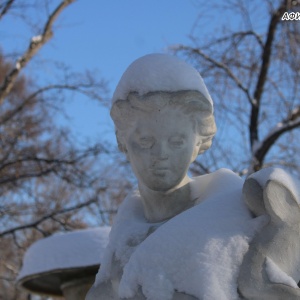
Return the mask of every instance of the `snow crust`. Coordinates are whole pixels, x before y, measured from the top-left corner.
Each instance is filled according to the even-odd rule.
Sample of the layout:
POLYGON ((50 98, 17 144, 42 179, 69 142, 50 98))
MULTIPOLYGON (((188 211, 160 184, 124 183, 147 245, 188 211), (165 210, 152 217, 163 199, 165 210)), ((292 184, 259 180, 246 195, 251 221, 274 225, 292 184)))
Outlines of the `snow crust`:
POLYGON ((148 223, 143 214, 142 206, 139 193, 136 192, 126 198, 120 208, 110 235, 110 241, 105 253, 101 268, 97 276, 95 286, 107 280, 111 277, 113 259, 117 259, 124 269, 117 292, 121 298, 134 297, 138 287, 142 286, 143 292, 147 299, 156 300, 170 300, 175 290, 206 300, 211 299, 233 300, 238 299, 237 288, 237 276, 244 255, 248 249, 249 242, 257 231, 264 223, 261 218, 253 219, 241 198, 241 190, 243 182, 239 177, 229 170, 222 169, 212 174, 196 177, 192 183, 192 195, 197 198, 197 205, 164 223, 148 223), (157 229, 149 235, 156 227, 157 229))
POLYGON ((195 90, 201 92, 212 105, 213 102, 204 82, 198 71, 185 62, 173 56, 165 54, 156 54, 150 54, 142 57, 136 60, 126 69, 117 86, 112 99, 112 103, 118 100, 126 100, 129 93, 132 92, 136 92, 140 95, 146 94, 150 92, 164 91, 169 92, 173 92, 187 90, 195 90))
POLYGON ((287 285, 297 289, 299 288, 297 284, 294 279, 287 274, 282 270, 280 268, 271 258, 267 257, 266 260, 266 271, 270 281, 274 283, 279 283, 287 285))
POLYGON ((37 43, 41 41, 43 37, 42 35, 40 35, 32 37, 31 41, 34 43, 37 43))
POLYGON ((283 185, 287 187, 294 195, 296 200, 300 199, 300 191, 299 187, 300 185, 300 181, 293 177, 283 169, 277 168, 273 168, 269 167, 271 168, 266 168, 259 171, 249 176, 249 178, 253 178, 260 183, 261 186, 265 186, 268 180, 274 180, 281 183, 283 185))
POLYGON ((100 227, 98 228, 80 230, 68 233, 61 233, 39 240, 30 246, 24 257, 23 266, 18 276, 17 281, 27 276, 45 272, 53 270, 89 266, 100 264, 103 252, 108 242, 108 236, 110 231, 110 227, 100 227))
POLYGON ((15 68, 18 70, 22 69, 21 68, 21 62, 20 64, 21 58, 19 58, 16 63, 15 68))

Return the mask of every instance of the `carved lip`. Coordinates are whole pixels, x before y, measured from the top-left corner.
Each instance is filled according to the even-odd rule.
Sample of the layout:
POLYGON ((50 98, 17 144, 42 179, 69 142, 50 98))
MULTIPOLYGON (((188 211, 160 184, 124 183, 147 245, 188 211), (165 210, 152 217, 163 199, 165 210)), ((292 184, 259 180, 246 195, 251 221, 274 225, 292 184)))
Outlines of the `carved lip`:
POLYGON ((158 172, 163 171, 167 171, 170 169, 167 167, 153 167, 155 168, 150 168, 150 170, 155 172, 158 171, 158 172))
POLYGON ((166 175, 166 172, 170 171, 169 169, 164 167, 159 167, 161 168, 152 168, 150 169, 154 175, 158 176, 162 176, 166 175))

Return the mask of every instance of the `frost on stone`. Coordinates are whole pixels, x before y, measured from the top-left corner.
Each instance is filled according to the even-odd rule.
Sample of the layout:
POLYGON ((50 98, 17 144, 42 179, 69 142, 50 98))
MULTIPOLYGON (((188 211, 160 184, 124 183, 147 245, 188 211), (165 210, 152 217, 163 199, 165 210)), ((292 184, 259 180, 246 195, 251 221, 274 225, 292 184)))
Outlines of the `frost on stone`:
POLYGON ((294 288, 298 288, 298 286, 294 279, 287 274, 282 270, 281 270, 279 266, 275 264, 275 263, 271 258, 267 257, 266 260, 265 265, 266 263, 266 270, 269 280, 274 283, 283 284, 290 286, 294 288))

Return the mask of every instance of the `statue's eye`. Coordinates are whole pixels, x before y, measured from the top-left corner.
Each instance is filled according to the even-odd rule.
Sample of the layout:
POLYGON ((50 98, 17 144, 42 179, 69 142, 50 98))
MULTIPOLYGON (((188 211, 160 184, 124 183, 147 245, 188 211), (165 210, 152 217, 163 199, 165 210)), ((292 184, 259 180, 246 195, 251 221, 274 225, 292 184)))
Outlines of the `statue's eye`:
POLYGON ((146 148, 151 148, 153 146, 154 142, 154 138, 152 137, 140 137, 138 140, 138 144, 143 148, 148 149, 146 148))
POLYGON ((183 137, 175 136, 177 137, 173 137, 169 138, 169 143, 173 146, 179 147, 183 145, 184 143, 184 139, 183 137))

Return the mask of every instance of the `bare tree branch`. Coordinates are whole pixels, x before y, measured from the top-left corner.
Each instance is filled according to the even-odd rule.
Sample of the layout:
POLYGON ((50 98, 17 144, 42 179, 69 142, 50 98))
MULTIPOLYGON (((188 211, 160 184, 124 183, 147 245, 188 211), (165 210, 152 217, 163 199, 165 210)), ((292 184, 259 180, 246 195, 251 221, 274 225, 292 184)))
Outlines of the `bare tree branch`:
POLYGON ((41 24, 41 29, 35 37, 31 38, 28 48, 18 52, 23 53, 14 66, 6 55, 0 53, 0 232, 0 273, 4 276, 0 277, 0 299, 27 299, 27 293, 16 289, 14 282, 8 279, 15 280, 21 266, 23 256, 27 248, 35 241, 56 232, 85 228, 91 226, 110 224, 112 215, 116 213, 117 204, 123 199, 128 188, 125 184, 127 179, 117 182, 121 166, 116 173, 109 169, 113 164, 113 158, 108 158, 109 145, 103 145, 101 140, 95 143, 87 138, 83 140, 74 135, 75 131, 60 122, 54 113, 64 117, 67 110, 64 105, 70 96, 80 94, 104 104, 107 84, 102 78, 100 81, 96 71, 72 72, 69 67, 62 63, 52 65, 54 77, 49 79, 50 85, 42 85, 31 78, 30 74, 23 73, 39 50, 51 39, 55 27, 56 19, 65 8, 76 0, 40 1, 19 1, 0 0, 0 19, 5 14, 13 13, 34 30, 37 24, 41 24), (41 8, 48 12, 44 17, 44 21, 39 21, 41 8), (14 269, 7 268, 9 263, 14 269), (100 214, 104 217, 101 223, 100 214))
MULTIPOLYGON (((234 40, 234 39, 238 39, 239 41, 239 42, 244 38, 248 36, 253 36, 256 40, 261 48, 263 49, 264 44, 262 38, 256 32, 252 30, 247 30, 249 31, 240 31, 217 39, 211 42, 206 44, 202 49, 210 49, 212 46, 221 44, 222 43, 234 40)), ((189 37, 193 40, 195 39, 193 37, 189 37)))
MULTIPOLYGON (((219 148, 215 146, 207 155, 201 166, 195 164, 193 171, 201 175, 204 169, 217 169, 225 165, 243 176, 249 171, 256 171, 268 164, 278 162, 278 156, 283 160, 285 151, 289 156, 299 151, 298 132, 293 129, 299 128, 299 118, 296 113, 299 107, 298 94, 300 81, 298 66, 300 35, 299 27, 297 22, 286 22, 281 20, 284 12, 299 11, 299 1, 286 0, 270 1, 257 1, 249 2, 233 0, 223 4, 213 1, 212 7, 216 8, 217 13, 222 15, 225 11, 236 17, 236 25, 225 23, 206 35, 203 26, 199 26, 199 36, 195 35, 194 29, 190 45, 179 45, 171 46, 169 50, 184 56, 197 66, 208 84, 214 99, 219 131, 215 138, 215 143, 220 142, 219 148), (274 130, 269 129, 271 124, 279 124, 274 130), (294 111, 289 116, 285 117, 290 111, 294 111), (277 140, 281 137, 281 145, 277 140), (251 170, 254 165, 256 170, 251 170)), ((300 159, 295 155, 294 165, 290 164, 290 171, 299 172, 300 159)))
MULTIPOLYGON (((38 225, 47 220, 50 219, 54 218, 56 216, 67 213, 72 211, 81 209, 82 208, 90 205, 94 203, 97 203, 98 199, 99 198, 95 197, 87 201, 74 205, 70 207, 66 208, 47 214, 40 218, 34 221, 24 225, 17 226, 13 228, 0 232, 0 237, 3 237, 10 234, 13 234, 18 231, 31 228, 37 228, 38 225)), ((105 191, 105 188, 102 189, 98 191, 101 192, 105 191)))
MULTIPOLYGON (((107 153, 107 150, 101 145, 96 145, 80 152, 77 152, 75 156, 71 153, 67 153, 63 155, 51 158, 41 157, 34 155, 30 155, 7 161, 7 162, 0 164, 0 186, 8 183, 12 183, 30 178, 36 178, 48 175, 48 174, 53 173, 70 183, 74 184, 74 183, 77 171, 80 175, 82 181, 85 178, 83 170, 77 170, 78 166, 77 166, 80 162, 89 157, 97 155, 100 153, 107 153)), ((84 187, 84 183, 77 183, 78 186, 84 187)), ((91 183, 85 183, 88 185, 91 183)))
POLYGON ((252 103, 253 99, 251 98, 249 90, 246 88, 238 78, 238 77, 234 75, 234 74, 227 65, 221 62, 217 61, 211 57, 207 55, 201 50, 198 48, 194 48, 183 46, 178 46, 176 50, 188 50, 195 54, 199 55, 207 61, 211 63, 213 66, 221 69, 224 70, 227 75, 234 81, 238 88, 242 90, 245 94, 250 103, 252 103))
MULTIPOLYGON (((94 83, 79 83, 75 85, 69 84, 54 84, 42 87, 37 90, 26 98, 16 107, 11 111, 9 111, 1 117, 0 122, 0 124, 6 123, 8 121, 17 114, 21 112, 24 109, 26 109, 26 105, 28 104, 37 97, 45 92, 47 92, 53 90, 59 90, 57 91, 66 90, 75 91, 89 97, 96 97, 100 100, 102 100, 102 98, 94 93, 91 93, 88 89, 96 87, 94 83)), ((104 83, 102 82, 100 84, 104 89, 104 83)))
POLYGON ((260 109, 260 105, 263 92, 269 68, 273 43, 277 25, 280 21, 283 14, 287 9, 287 4, 290 0, 284 0, 281 4, 276 11, 273 12, 268 28, 266 41, 264 45, 262 56, 262 60, 260 68, 259 74, 254 93, 253 98, 251 110, 249 130, 250 144, 252 149, 256 143, 259 139, 258 132, 258 121, 260 109))
POLYGON ((48 42, 48 40, 52 38, 53 34, 52 28, 55 21, 61 12, 69 5, 76 0, 63 0, 52 13, 49 17, 44 27, 42 34, 31 39, 30 43, 28 48, 21 58, 18 60, 15 66, 8 74, 5 78, 3 83, 0 89, 0 105, 4 100, 12 89, 15 83, 17 78, 21 71, 39 50, 40 48, 48 42))
POLYGON ((190 169, 191 172, 197 174, 207 174, 211 173, 211 170, 204 165, 202 163, 197 160, 195 160, 191 166, 190 169), (198 169, 202 170, 200 171, 200 173, 198 169))
POLYGON ((258 170, 262 167, 264 159, 266 155, 270 149, 275 143, 278 139, 280 137, 285 133, 300 126, 300 106, 297 107, 297 108, 293 110, 291 114, 285 119, 281 122, 277 124, 277 125, 258 146, 256 146, 255 152, 253 157, 254 159, 254 164, 253 168, 255 170, 253 171, 258 170))
POLYGON ((1 8, 0 15, 0 21, 1 19, 8 11, 12 5, 15 0, 9 0, 4 3, 0 5, 0 10, 1 8))

